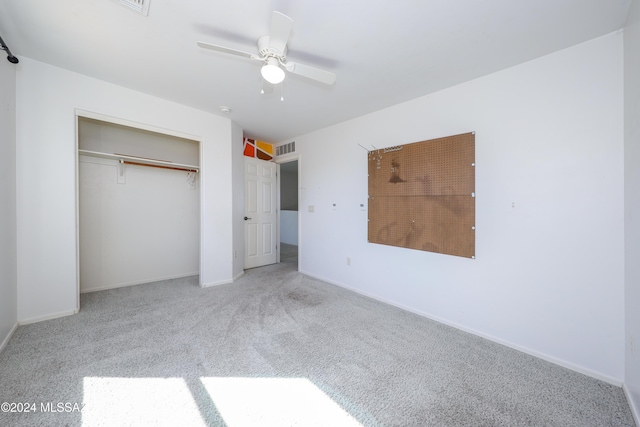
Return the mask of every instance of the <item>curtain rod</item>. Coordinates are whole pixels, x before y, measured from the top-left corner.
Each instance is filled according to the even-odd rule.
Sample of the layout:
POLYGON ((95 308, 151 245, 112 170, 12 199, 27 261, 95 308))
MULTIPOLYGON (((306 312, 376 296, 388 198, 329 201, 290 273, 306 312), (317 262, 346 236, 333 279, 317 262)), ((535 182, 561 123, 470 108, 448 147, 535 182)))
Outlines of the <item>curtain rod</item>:
POLYGON ((191 172, 198 172, 198 170, 190 168, 183 167, 177 166, 169 166, 153 164, 136 162, 125 160, 121 160, 121 164, 125 164, 151 167, 167 169, 184 171, 191 172))
POLYGON ((2 39, 0 36, 0 49, 6 51, 7 55, 7 60, 12 63, 16 65, 19 61, 18 58, 13 55, 8 47, 2 39))

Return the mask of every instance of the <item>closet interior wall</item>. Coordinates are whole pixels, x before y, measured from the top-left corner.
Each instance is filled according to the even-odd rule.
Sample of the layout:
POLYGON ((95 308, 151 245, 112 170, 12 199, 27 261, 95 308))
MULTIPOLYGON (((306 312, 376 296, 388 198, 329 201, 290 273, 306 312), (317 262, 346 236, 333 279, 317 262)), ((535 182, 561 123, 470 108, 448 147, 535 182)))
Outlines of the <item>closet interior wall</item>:
POLYGON ((199 166, 200 142, 83 117, 78 117, 78 179, 80 292, 88 292, 199 274, 200 228, 200 200, 199 173, 144 165, 122 164, 117 158, 107 158, 114 154, 146 159, 161 160, 183 165, 199 166))

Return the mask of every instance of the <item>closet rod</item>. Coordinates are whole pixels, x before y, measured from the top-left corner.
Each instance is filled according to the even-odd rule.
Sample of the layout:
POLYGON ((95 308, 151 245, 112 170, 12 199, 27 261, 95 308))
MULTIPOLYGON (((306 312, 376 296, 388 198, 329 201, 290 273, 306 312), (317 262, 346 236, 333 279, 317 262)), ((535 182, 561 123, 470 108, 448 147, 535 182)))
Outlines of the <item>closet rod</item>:
POLYGON ((20 60, 12 54, 10 50, 1 37, 0 38, 0 50, 4 50, 7 54, 7 60, 13 64, 17 64, 20 60))
POLYGON ((120 160, 121 163, 124 164, 142 166, 160 168, 167 169, 184 171, 191 172, 198 172, 198 170, 189 168, 185 168, 176 166, 168 166, 153 164, 135 162, 124 160, 120 160))
POLYGON ((145 166, 150 166, 199 173, 200 168, 195 165, 184 164, 161 160, 121 154, 115 153, 109 153, 92 151, 90 150, 78 149, 78 153, 79 155, 103 158, 117 160, 122 165, 127 164, 145 166))

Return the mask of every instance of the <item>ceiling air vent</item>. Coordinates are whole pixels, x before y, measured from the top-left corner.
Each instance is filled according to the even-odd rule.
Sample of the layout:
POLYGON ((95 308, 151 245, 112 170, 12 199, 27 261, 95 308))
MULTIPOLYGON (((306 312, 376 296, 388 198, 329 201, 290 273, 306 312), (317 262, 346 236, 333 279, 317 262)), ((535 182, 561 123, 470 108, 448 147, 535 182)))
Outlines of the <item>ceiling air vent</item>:
POLYGON ((291 153, 295 152, 295 141, 286 144, 280 145, 276 147, 276 156, 280 156, 291 153))
POLYGON ((145 16, 148 16, 148 13, 150 0, 120 0, 121 4, 129 7, 139 13, 145 16))

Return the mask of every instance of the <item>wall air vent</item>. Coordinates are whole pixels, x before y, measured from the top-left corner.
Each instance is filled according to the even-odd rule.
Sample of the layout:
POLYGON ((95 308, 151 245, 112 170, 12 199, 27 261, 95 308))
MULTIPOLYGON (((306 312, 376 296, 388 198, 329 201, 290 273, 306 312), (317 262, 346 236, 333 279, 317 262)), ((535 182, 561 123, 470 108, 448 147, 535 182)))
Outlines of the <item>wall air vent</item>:
POLYGON ((148 16, 148 13, 150 0, 120 0, 121 4, 126 6, 145 16, 148 16))
POLYGON ((289 154, 295 152, 295 141, 286 144, 280 145, 275 147, 276 151, 276 156, 281 156, 287 154, 289 154))

